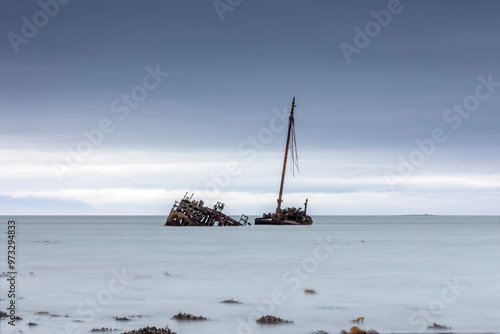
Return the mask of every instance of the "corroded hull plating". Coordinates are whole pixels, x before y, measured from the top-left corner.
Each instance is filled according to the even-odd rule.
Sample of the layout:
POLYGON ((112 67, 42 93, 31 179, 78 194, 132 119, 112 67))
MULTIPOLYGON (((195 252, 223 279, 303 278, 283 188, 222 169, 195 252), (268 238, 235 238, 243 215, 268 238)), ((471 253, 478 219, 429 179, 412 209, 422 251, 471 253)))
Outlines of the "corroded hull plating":
POLYGON ((263 214, 263 216, 255 219, 255 225, 311 225, 313 222, 312 218, 306 214, 304 210, 293 208, 287 208, 283 210, 282 209, 281 214, 271 213, 263 214))

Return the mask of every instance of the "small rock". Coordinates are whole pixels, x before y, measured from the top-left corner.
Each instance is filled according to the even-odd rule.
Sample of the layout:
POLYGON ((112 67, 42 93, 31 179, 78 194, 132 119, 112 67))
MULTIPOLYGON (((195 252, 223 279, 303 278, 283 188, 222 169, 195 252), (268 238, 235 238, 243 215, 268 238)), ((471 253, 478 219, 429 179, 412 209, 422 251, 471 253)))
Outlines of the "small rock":
POLYGON ((130 321, 132 320, 126 317, 115 317, 115 320, 118 321, 130 321))
POLYGON ((242 304, 241 302, 233 299, 228 299, 230 300, 224 300, 219 303, 234 304, 242 304))
POLYGON ((36 326, 39 324, 31 322, 30 322, 29 321, 28 326, 36 326))
POLYGON ((450 329, 452 328, 445 325, 440 325, 436 323, 432 323, 434 324, 431 326, 426 327, 429 329, 450 329))
POLYGON ((200 315, 201 316, 193 316, 195 315, 179 312, 178 314, 174 315, 172 319, 177 320, 181 320, 196 321, 200 321, 207 320, 207 318, 200 315))
POLYGON ((379 332, 373 329, 368 330, 366 333, 369 334, 379 334, 379 332))
POLYGON ((122 333, 123 334, 178 334, 170 330, 167 325, 167 327, 163 328, 149 327, 150 326, 143 328, 122 333))
POLYGON ((358 318, 350 321, 353 323, 363 323, 364 321, 364 317, 360 317, 358 318))
POLYGON ((49 315, 50 313, 46 311, 38 311, 40 312, 36 312, 35 315, 49 315))
POLYGON ((306 289, 305 288, 304 293, 309 294, 316 294, 316 291, 312 289, 306 289))
POLYGON ((265 315, 267 316, 263 316, 255 321, 258 323, 261 324, 291 324, 294 322, 292 321, 286 320, 270 315, 265 315))
POLYGON ((102 327, 103 328, 94 328, 89 331, 91 332, 105 332, 116 331, 119 329, 115 329, 102 327))

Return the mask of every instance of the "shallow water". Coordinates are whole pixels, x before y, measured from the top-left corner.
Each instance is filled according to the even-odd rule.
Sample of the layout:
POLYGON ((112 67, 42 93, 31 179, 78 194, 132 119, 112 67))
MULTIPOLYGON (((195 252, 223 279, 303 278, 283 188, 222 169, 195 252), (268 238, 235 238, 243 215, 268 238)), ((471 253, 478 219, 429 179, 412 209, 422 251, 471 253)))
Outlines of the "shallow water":
MULTIPOLYGON (((88 333, 92 328, 111 327, 123 331, 151 325, 168 326, 180 334, 217 333, 309 333, 321 329, 334 334, 353 326, 350 320, 363 316, 366 321, 360 327, 381 332, 428 332, 426 327, 434 322, 452 327, 454 332, 473 332, 500 331, 500 217, 430 216, 332 216, 316 217, 313 226, 187 227, 163 227, 164 216, 3 216, 2 229, 7 232, 7 218, 15 218, 17 223, 17 314, 23 318, 14 328, 1 320, 2 334, 21 330, 25 333, 88 333), (294 321, 293 325, 264 326, 254 323, 263 313, 294 321), (205 316, 211 320, 203 322, 179 322, 170 319, 180 311, 205 316), (243 304, 221 304, 220 300, 237 299, 243 304), (38 311, 46 311, 60 316, 34 315, 38 311), (131 317, 129 322, 118 322, 113 317, 131 317), (314 289, 317 294, 305 294, 303 289, 314 289), (36 322, 38 326, 28 327, 27 322, 36 322)), ((8 299, 6 277, 1 278, 1 310, 6 311, 8 299)), ((6 272, 6 234, 1 234, 1 272, 6 272)))

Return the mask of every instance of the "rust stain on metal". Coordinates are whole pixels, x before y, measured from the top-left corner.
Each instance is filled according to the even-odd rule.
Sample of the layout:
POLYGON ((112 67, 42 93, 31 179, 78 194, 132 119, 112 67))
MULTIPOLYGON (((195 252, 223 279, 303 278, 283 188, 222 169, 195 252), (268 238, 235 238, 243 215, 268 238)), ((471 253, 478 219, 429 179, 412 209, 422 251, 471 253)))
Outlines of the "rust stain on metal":
POLYGON ((242 214, 238 221, 222 213, 225 203, 217 202, 213 208, 205 207, 202 200, 197 201, 192 199, 194 194, 188 197, 187 192, 181 201, 175 201, 165 224, 165 226, 238 226, 251 225, 248 221, 248 217, 242 214))

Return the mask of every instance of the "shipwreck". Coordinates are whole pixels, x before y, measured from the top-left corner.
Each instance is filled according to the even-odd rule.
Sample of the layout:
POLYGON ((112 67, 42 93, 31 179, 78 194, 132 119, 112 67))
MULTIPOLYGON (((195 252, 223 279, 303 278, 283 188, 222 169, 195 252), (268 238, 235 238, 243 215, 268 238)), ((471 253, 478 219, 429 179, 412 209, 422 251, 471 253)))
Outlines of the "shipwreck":
POLYGON ((292 167, 298 169, 298 158, 296 144, 295 129, 294 110, 296 106, 295 103, 295 97, 293 97, 290 115, 288 125, 288 131, 284 156, 279 194, 277 201, 276 211, 273 213, 264 213, 262 216, 255 219, 255 225, 310 225, 313 223, 313 219, 307 214, 307 207, 308 199, 305 200, 304 209, 300 208, 290 207, 282 209, 281 205, 283 201, 282 197, 289 150, 291 152, 292 162, 292 167))
POLYGON ((218 202, 211 208, 204 206, 204 202, 201 200, 193 200, 194 193, 189 197, 187 192, 181 201, 175 201, 175 202, 166 221, 165 226, 240 226, 251 225, 248 221, 248 216, 242 214, 239 220, 236 220, 222 213, 224 207, 224 203, 218 202))

